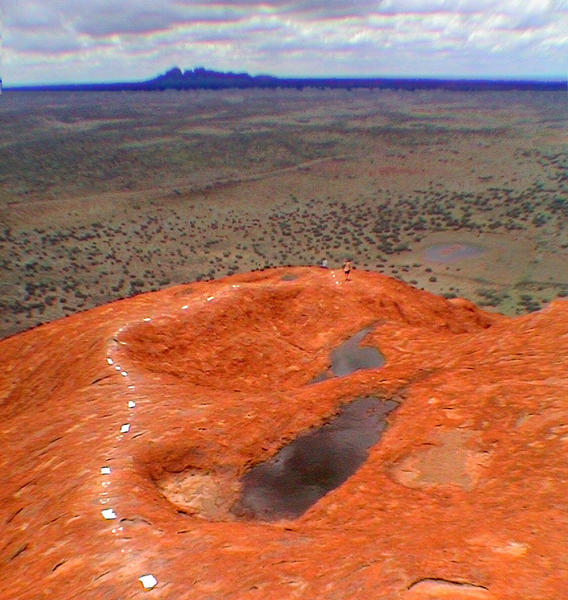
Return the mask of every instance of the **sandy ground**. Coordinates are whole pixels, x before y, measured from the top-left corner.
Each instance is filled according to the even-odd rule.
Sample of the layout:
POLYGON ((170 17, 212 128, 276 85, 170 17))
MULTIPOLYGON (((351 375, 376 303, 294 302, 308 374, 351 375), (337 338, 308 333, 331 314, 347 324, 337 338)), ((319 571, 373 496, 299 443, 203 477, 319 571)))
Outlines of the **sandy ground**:
POLYGON ((568 150, 565 94, 526 92, 445 92, 252 90, 216 92, 104 94, 5 93, 2 97, 0 120, 4 134, 0 147, 0 337, 5 337, 37 325, 123 297, 186 282, 274 266, 319 264, 324 257, 333 268, 350 256, 356 268, 380 271, 447 297, 464 296, 493 310, 513 315, 539 309, 554 298, 568 294, 568 232, 568 150), (429 248, 446 244, 476 247, 478 254, 455 260, 433 260, 429 248))

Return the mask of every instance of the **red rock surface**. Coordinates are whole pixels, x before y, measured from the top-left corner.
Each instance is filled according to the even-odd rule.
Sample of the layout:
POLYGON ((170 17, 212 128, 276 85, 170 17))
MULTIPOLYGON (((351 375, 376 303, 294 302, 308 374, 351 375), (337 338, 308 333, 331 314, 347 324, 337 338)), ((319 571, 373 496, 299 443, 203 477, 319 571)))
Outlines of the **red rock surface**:
POLYGON ((514 319, 489 314, 462 300, 448 301, 374 273, 355 271, 353 281, 345 284, 333 270, 294 268, 254 273, 137 296, 61 320, 0 342, 1 513, 0 599, 122 598, 197 599, 365 598, 386 600, 463 599, 567 599, 568 468, 568 303, 559 300, 540 312, 514 319), (228 510, 238 491, 238 479, 250 465, 266 459, 300 432, 325 420, 345 401, 367 394, 400 400, 401 406, 389 416, 390 425, 359 471, 296 520, 267 523, 234 520, 228 510), (363 343, 378 347, 386 357, 386 366, 310 385, 309 381, 328 366, 330 350, 372 322, 376 327, 363 343), (154 574, 158 585, 146 592, 138 577, 154 574), (105 521, 100 511, 113 508, 117 518, 105 521))

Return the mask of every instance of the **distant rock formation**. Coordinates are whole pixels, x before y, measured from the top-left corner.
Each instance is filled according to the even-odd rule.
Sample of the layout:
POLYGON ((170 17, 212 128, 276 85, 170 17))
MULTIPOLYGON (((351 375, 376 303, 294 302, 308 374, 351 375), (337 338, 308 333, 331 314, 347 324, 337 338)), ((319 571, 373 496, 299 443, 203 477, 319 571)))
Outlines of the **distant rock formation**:
POLYGON ((187 70, 183 72, 179 67, 174 67, 164 74, 146 82, 148 85, 166 89, 190 89, 195 88, 210 89, 254 87, 263 87, 271 83, 276 83, 279 79, 269 76, 261 76, 253 77, 247 73, 219 72, 201 67, 197 67, 192 70, 187 70))
MULTIPOLYGON (((0 547, 0 597, 21 600, 43 598, 131 598, 146 589, 162 598, 327 598, 474 599, 563 598, 566 594, 568 515, 568 302, 560 299, 541 311, 513 319, 485 312, 464 299, 446 300, 376 273, 356 271, 351 282, 343 282, 340 270, 298 267, 261 271, 143 294, 66 318, 0 341, 0 454, 2 543, 0 547), (360 468, 296 519, 267 522, 232 513, 244 473, 276 453, 298 435, 323 424, 355 398, 370 397, 399 405, 387 418, 388 426, 360 468), (359 369, 312 384, 313 378, 330 367, 334 349, 367 326, 371 331, 359 344, 381 350, 385 365, 359 369)), ((303 458, 302 478, 311 478, 309 454, 303 458)))
POLYGON ((416 89, 452 89, 464 91, 490 89, 494 90, 519 89, 566 90, 566 82, 481 80, 452 80, 425 78, 362 78, 352 77, 334 78, 324 77, 280 78, 267 75, 252 76, 247 73, 220 72, 199 67, 183 72, 177 65, 166 73, 143 83, 151 88, 164 89, 192 89, 197 88, 208 89, 243 88, 276 88, 276 87, 301 89, 305 87, 350 89, 365 88, 382 88, 415 90, 416 89))

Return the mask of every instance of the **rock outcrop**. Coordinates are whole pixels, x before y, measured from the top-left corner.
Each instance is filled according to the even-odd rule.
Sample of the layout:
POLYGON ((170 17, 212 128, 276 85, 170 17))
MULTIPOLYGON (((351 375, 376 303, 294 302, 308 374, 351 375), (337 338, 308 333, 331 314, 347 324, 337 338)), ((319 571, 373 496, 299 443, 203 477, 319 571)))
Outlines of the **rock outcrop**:
POLYGON ((107 599, 147 596, 160 599, 251 598, 322 598, 539 600, 566 597, 568 513, 568 303, 558 300, 542 311, 514 319, 484 312, 465 300, 446 300, 377 274, 356 271, 351 283, 327 269, 288 268, 264 271, 137 296, 42 326, 0 342, 0 455, 2 480, 0 566, 0 597, 15 600, 73 597, 107 599), (271 457, 300 433, 326 422, 351 400, 368 395, 399 404, 387 417, 389 425, 357 471, 296 519, 268 521, 244 519, 231 510, 239 495, 241 478, 252 466, 271 457), (361 344, 379 349, 386 364, 311 383, 331 366, 330 354, 343 342, 366 327, 372 328, 361 344))

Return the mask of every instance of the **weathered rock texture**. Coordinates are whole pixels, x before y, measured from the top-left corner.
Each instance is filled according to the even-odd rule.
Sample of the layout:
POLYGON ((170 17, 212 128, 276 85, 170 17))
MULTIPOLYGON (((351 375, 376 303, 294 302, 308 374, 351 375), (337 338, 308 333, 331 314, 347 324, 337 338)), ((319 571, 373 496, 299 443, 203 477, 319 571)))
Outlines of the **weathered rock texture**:
POLYGON ((486 313, 464 300, 448 301, 377 274, 356 271, 352 282, 344 283, 340 274, 328 270, 293 268, 254 273, 142 295, 61 320, 0 342, 0 455, 2 483, 0 561, 0 597, 5 599, 80 598, 232 599, 351 598, 418 600, 430 599, 561 599, 568 595, 568 304, 558 300, 541 312, 514 319, 486 313), (239 478, 251 465, 270 457, 297 434, 326 420, 346 401, 366 394, 399 401, 389 426, 360 469, 296 520, 269 522, 237 520, 229 510, 239 493, 239 478), (386 365, 309 385, 309 381, 330 367, 330 352, 354 333, 370 325, 375 327, 363 343, 381 349, 386 365), (151 573, 158 582, 146 592, 138 578, 151 573))

